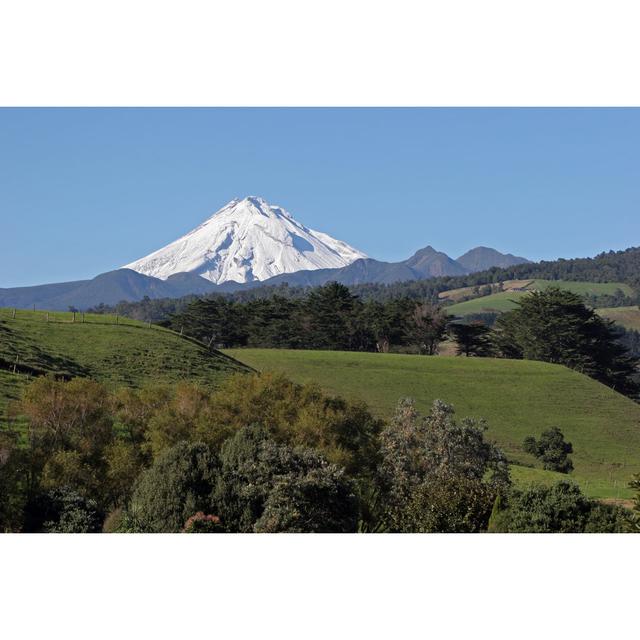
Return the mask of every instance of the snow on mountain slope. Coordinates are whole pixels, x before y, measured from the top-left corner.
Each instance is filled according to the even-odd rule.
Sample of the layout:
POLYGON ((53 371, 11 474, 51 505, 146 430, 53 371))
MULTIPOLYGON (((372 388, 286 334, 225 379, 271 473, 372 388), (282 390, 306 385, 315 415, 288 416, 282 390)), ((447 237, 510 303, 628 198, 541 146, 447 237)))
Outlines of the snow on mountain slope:
POLYGON ((231 201, 194 230, 163 248, 122 267, 165 280, 174 273, 187 272, 197 274, 217 284, 230 281, 241 282, 263 280, 279 274, 305 270, 343 267, 366 255, 343 242, 323 233, 309 229, 295 220, 288 211, 279 206, 271 205, 258 196, 231 201))

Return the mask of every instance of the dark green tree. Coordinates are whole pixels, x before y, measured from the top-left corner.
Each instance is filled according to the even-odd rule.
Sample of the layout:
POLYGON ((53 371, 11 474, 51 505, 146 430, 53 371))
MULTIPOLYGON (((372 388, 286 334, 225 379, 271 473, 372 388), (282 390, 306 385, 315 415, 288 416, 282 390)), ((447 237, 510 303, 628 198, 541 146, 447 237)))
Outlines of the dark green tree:
POLYGON ((537 440, 532 436, 527 437, 523 443, 523 449, 528 453, 540 459, 544 464, 545 469, 562 473, 570 473, 573 469, 573 464, 568 455, 573 452, 572 444, 565 441, 562 431, 557 427, 553 427, 541 433, 540 439, 537 440))
POLYGON ((219 295, 210 298, 193 300, 182 312, 170 316, 169 325, 173 330, 188 335, 208 344, 216 345, 220 344, 226 347, 246 345, 248 336, 247 327, 247 316, 243 306, 219 295))
POLYGON ((263 298, 245 303, 244 310, 247 320, 247 344, 251 346, 271 348, 304 348, 306 344, 306 338, 303 328, 303 315, 300 303, 281 296, 275 295, 270 298, 263 298))
POLYGON ((25 529, 28 532, 66 533, 101 533, 104 514, 98 507, 96 501, 85 497, 67 486, 40 493, 33 497, 27 506, 25 529))
POLYGON ((612 504, 608 504, 592 501, 591 509, 584 530, 585 533, 625 533, 633 531, 634 523, 634 518, 632 513, 627 508, 612 504))
POLYGON ((20 531, 23 521, 23 514, 26 498, 25 475, 25 453, 18 445, 18 433, 0 432, 0 532, 15 532, 20 531))
POLYGON ((626 348, 619 343, 613 323, 602 318, 591 309, 586 307, 579 296, 566 290, 551 287, 543 291, 535 291, 520 299, 518 308, 502 315, 496 322, 496 342, 503 356, 511 358, 522 358, 562 364, 596 379, 624 394, 631 395, 638 393, 638 386, 632 377, 637 373, 637 360, 631 357, 626 348))
POLYGON ((449 324, 449 331, 456 343, 456 354, 459 355, 485 357, 489 357, 496 354, 491 340, 492 330, 481 322, 472 322, 468 324, 458 322, 449 324))
POLYGON ((321 287, 311 290, 305 302, 307 317, 308 342, 312 348, 342 350, 350 350, 354 348, 355 339, 353 322, 356 306, 360 304, 356 296, 351 293, 347 287, 335 281, 321 287))
POLYGON ((129 518, 137 523, 138 530, 163 533, 178 532, 182 530, 188 518, 200 511, 207 513, 216 513, 215 503, 211 501, 219 462, 206 444, 182 442, 163 452, 150 468, 142 472, 135 485, 127 512, 129 518))

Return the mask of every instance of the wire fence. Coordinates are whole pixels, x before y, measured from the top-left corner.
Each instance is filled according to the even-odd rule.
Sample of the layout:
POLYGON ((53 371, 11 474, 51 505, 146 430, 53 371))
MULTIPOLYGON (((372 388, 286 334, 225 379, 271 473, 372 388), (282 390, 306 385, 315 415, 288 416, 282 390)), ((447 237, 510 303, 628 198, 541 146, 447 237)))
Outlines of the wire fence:
POLYGON ((134 326, 132 327, 155 329, 172 332, 172 331, 149 322, 138 321, 118 314, 107 314, 89 313, 77 311, 57 311, 39 310, 36 308, 29 310, 14 308, 0 308, 0 319, 37 321, 66 324, 90 324, 113 325, 134 326))
MULTIPOLYGON (((54 324, 97 325, 105 327, 123 327, 162 332, 180 338, 209 351, 216 350, 218 346, 215 342, 215 334, 206 340, 201 340, 188 335, 184 331, 184 327, 180 327, 178 331, 149 322, 135 320, 119 314, 108 314, 90 313, 78 311, 57 311, 39 310, 35 308, 29 310, 14 308, 0 308, 0 321, 7 320, 54 324)), ((12 362, 7 367, 7 362, 3 362, 1 344, 0 347, 0 368, 9 369, 16 373, 20 366, 19 362, 12 362)), ((23 372, 33 372, 26 369, 23 365, 23 372)), ((4 339, 0 331, 0 340, 4 339)))

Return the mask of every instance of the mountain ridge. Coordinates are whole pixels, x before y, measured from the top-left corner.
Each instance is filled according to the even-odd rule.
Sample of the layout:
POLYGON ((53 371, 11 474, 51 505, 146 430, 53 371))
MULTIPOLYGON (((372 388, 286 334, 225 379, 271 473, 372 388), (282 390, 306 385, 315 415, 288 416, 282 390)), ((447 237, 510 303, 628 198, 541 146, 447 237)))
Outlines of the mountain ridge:
POLYGON ((444 253, 428 246, 416 251, 409 259, 398 262, 386 262, 368 258, 361 258, 344 267, 338 268, 301 270, 293 273, 283 273, 261 281, 256 280, 242 283, 232 281, 216 284, 196 274, 184 272, 171 275, 164 279, 141 274, 126 267, 101 274, 90 280, 24 287, 0 289, 0 307, 30 308, 34 307, 55 310, 66 310, 72 307, 83 310, 101 304, 112 305, 122 301, 135 302, 147 296, 151 298, 176 298, 191 294, 225 293, 265 286, 273 286, 287 283, 292 286, 320 286, 334 280, 346 285, 373 283, 385 284, 467 274, 468 270, 444 253))
POLYGON ((508 253, 504 254, 492 248, 482 246, 478 246, 468 251, 456 259, 456 262, 460 264, 470 272, 483 271, 494 267, 505 268, 516 265, 530 263, 531 261, 525 258, 508 253))

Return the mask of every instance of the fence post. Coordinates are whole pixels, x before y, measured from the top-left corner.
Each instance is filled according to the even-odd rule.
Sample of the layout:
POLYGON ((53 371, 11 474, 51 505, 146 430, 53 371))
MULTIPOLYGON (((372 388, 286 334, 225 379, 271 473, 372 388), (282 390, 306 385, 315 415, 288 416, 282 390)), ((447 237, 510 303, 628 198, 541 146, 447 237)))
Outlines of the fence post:
POLYGON ((117 313, 116 315, 116 323, 118 326, 119 322, 119 317, 117 313))
POLYGON ((49 312, 47 312, 46 315, 46 321, 48 324, 49 320, 49 312))
POLYGON ((181 326, 180 335, 181 337, 183 334, 183 326, 181 326))
POLYGON ((86 313, 82 312, 82 323, 86 322, 85 321, 85 314, 86 313))
POLYGON ((19 360, 19 356, 17 354, 13 369, 13 373, 15 374, 17 369, 17 365, 19 360))
POLYGON ((73 315, 72 322, 75 323, 76 317, 76 313, 74 310, 73 315))
POLYGON ((16 315, 16 309, 14 308, 13 310, 12 319, 15 319, 16 315))

